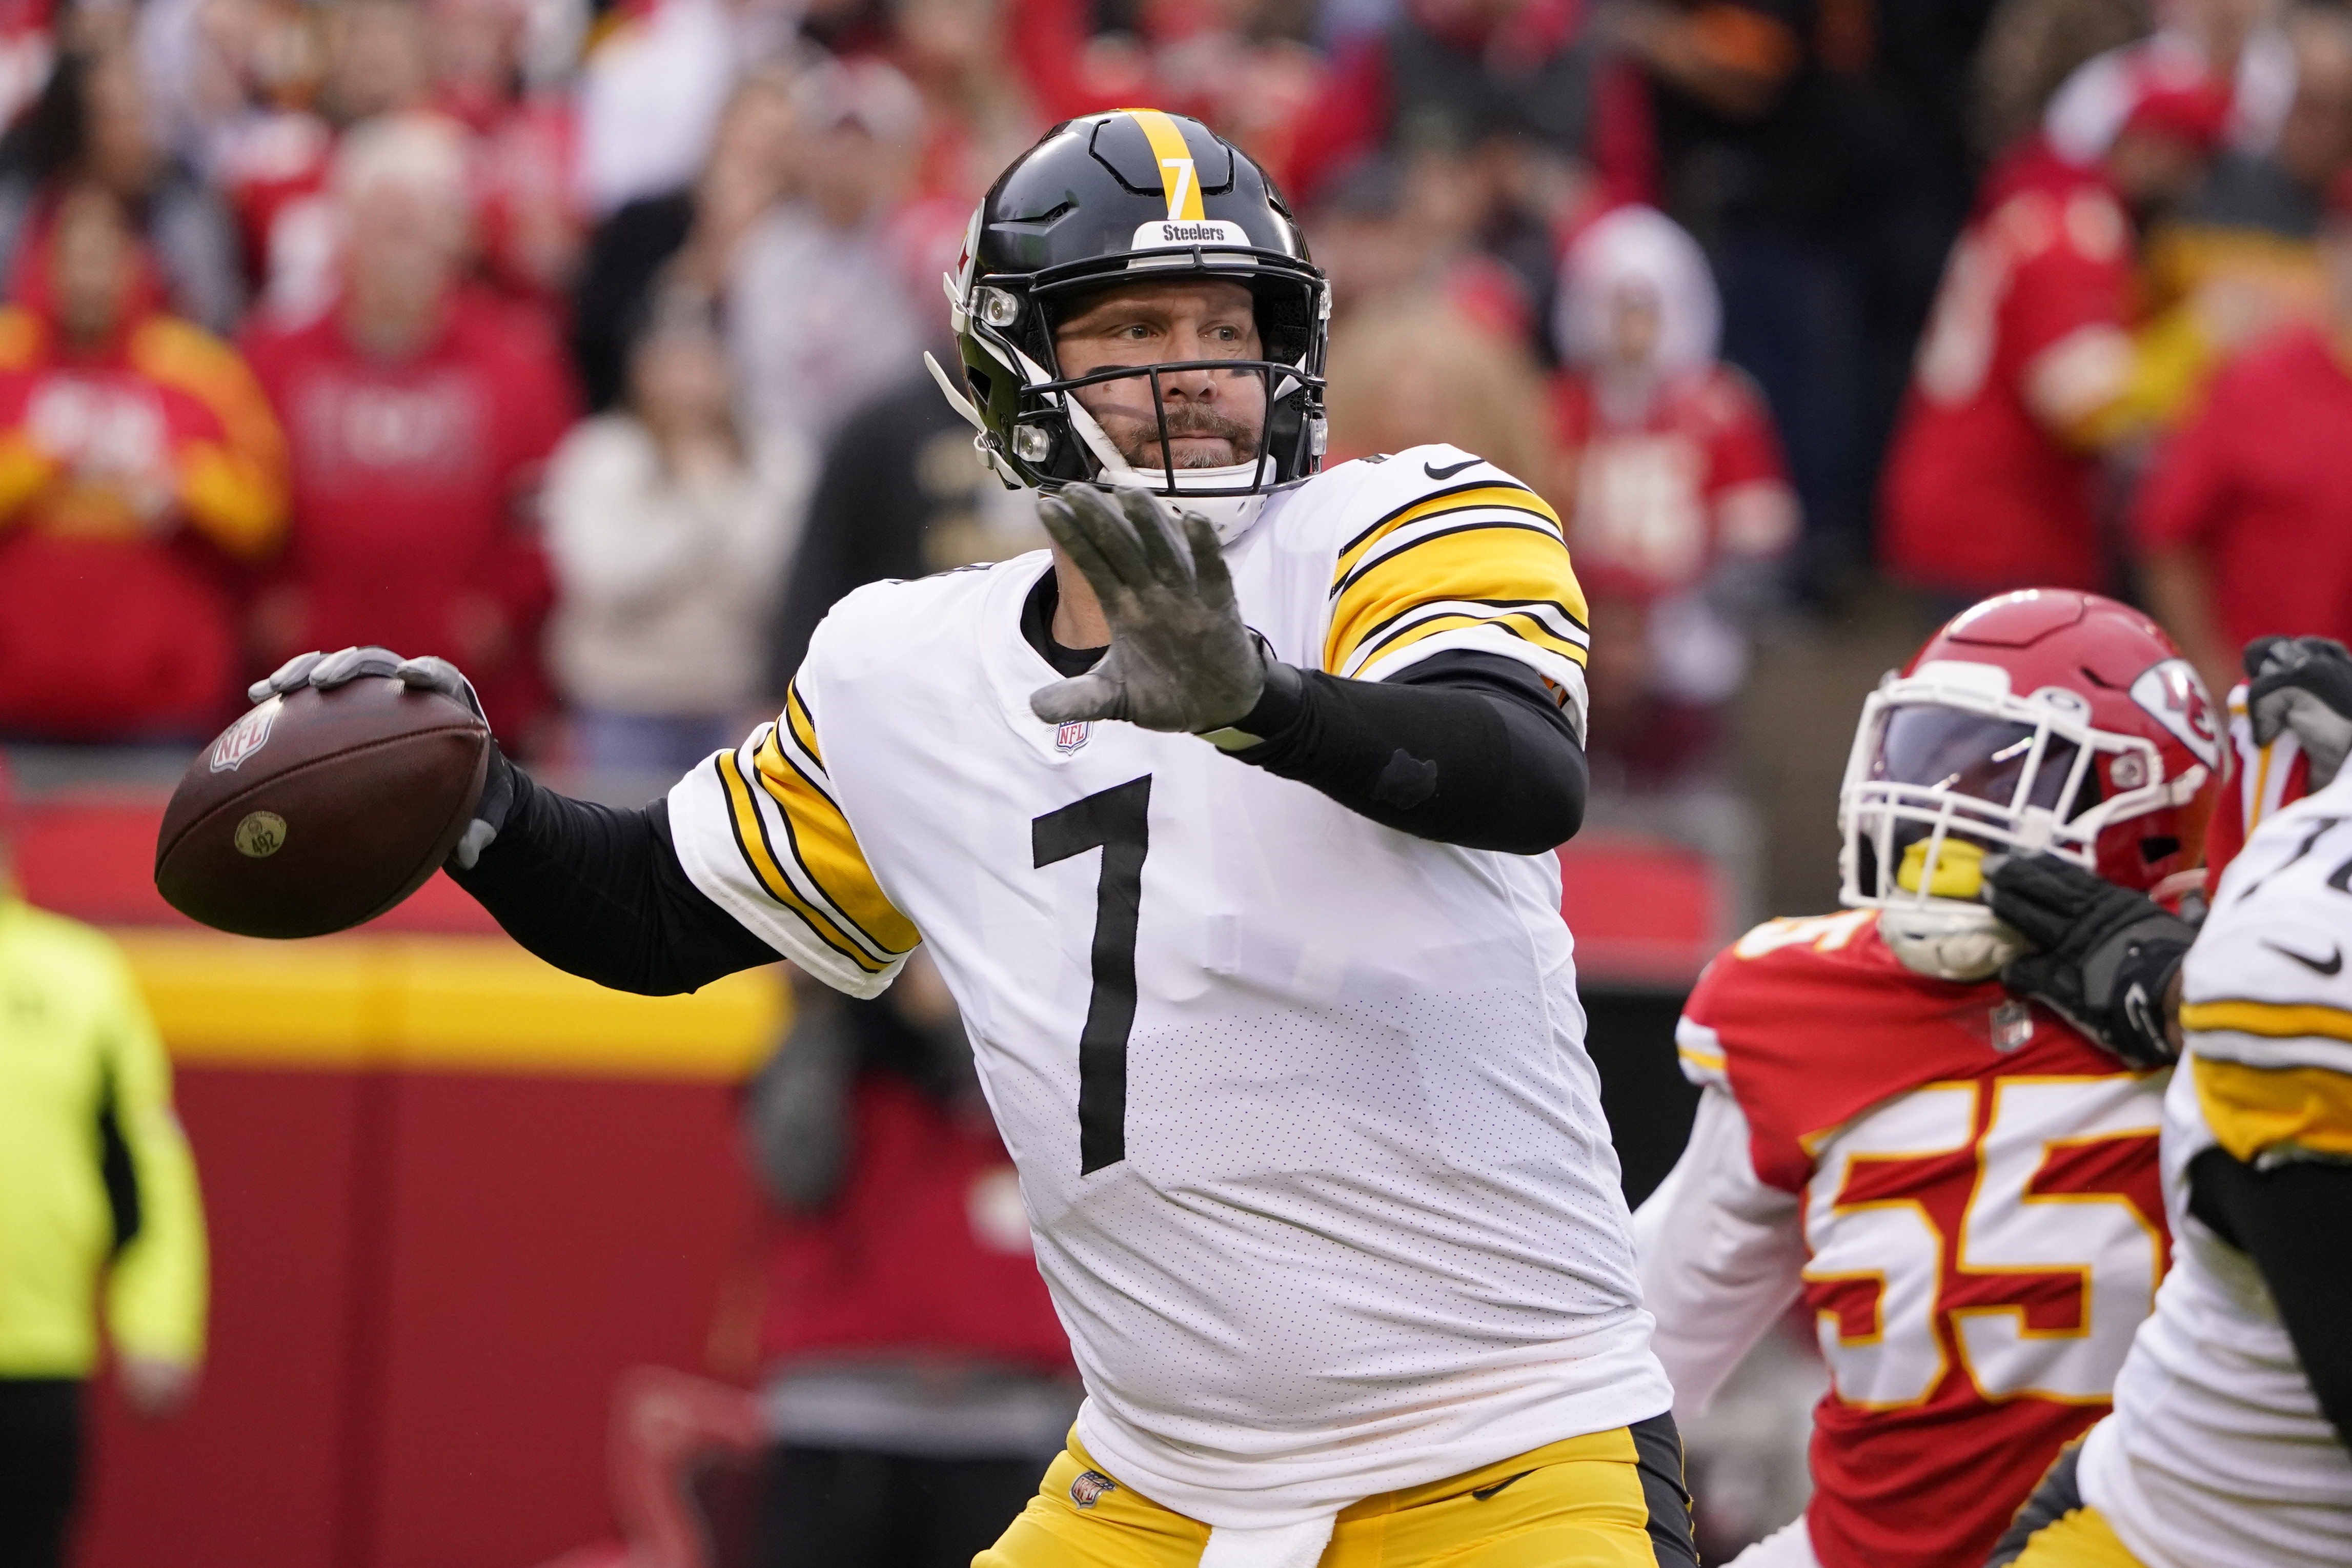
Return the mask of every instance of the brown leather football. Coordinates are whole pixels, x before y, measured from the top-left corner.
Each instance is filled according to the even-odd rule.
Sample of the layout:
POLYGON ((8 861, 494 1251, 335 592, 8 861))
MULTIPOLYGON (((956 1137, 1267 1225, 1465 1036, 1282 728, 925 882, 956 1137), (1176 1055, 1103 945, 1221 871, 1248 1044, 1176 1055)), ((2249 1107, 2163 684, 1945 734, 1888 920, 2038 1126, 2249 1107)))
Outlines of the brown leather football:
POLYGON ((422 885, 449 855, 471 818, 486 777, 490 736, 481 720, 457 701, 379 675, 359 679, 327 692, 307 687, 256 706, 196 757, 173 795, 159 834, 155 875, 157 889, 173 906, 203 924, 240 935, 276 938, 312 936, 354 926, 393 907, 422 885))

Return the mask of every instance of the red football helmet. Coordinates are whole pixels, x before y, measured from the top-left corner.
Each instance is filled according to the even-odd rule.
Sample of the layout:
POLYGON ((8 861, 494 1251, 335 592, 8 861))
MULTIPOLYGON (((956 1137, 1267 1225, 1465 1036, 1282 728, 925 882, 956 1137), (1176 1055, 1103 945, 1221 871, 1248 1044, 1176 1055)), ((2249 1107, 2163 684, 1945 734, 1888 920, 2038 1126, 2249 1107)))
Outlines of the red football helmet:
POLYGON ((1937 963, 1913 965, 1954 978, 1979 978, 2007 956, 1977 897, 1977 866, 1986 852, 2054 852, 2116 883, 2164 896, 2193 883, 2220 783, 2223 741, 2219 715, 2195 672, 2159 627, 2143 614, 2101 596, 2069 590, 2028 590, 1990 598, 1957 616, 1866 700, 1841 793, 1843 902, 1887 911, 1880 924, 1892 944, 1906 931, 1930 946, 1970 931, 1982 939, 1973 957, 1951 943, 1937 963))

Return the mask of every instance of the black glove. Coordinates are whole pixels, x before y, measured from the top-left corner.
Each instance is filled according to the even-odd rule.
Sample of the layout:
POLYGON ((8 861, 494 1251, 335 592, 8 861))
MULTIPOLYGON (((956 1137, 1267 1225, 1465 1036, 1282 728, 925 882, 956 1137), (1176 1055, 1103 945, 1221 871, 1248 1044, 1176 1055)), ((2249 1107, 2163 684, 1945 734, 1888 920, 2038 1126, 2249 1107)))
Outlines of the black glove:
POLYGON ((2333 639, 2308 635, 2301 638, 2264 637, 2249 642, 2243 652, 2243 664, 2250 680, 2248 707, 2255 741, 2265 746, 2274 740, 2283 728, 2294 731, 2308 760, 2311 789, 2323 789, 2335 779, 2352 746, 2352 652, 2333 639))
MULTIPOLYGON (((257 704, 308 685, 324 692, 365 677, 394 677, 412 689, 433 691, 461 703, 487 724, 487 717, 471 683, 449 662, 434 656, 406 658, 381 646, 352 646, 328 654, 311 651, 289 660, 269 676, 248 686, 248 700, 257 704)), ((471 870, 502 827, 514 795, 512 769, 492 736, 483 790, 474 817, 446 862, 458 869, 471 870)))
POLYGON ((2118 886, 2053 855, 1991 855, 1984 860, 1984 900, 2035 950, 2010 961, 2000 972, 2000 982, 2011 993, 2041 1000, 2132 1067, 2166 1065, 2177 1059, 2165 998, 2195 933, 2191 926, 2141 894, 2118 886))

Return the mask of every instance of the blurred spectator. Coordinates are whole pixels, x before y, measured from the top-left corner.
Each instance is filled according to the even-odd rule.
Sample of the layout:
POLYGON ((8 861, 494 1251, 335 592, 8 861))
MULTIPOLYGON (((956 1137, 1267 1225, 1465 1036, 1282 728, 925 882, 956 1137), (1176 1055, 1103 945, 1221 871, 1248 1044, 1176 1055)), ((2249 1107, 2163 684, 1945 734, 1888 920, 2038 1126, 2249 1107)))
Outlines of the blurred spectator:
POLYGON ((1339 181, 1309 224, 1314 255, 1330 280, 1337 320, 1409 295, 1424 292, 1441 297, 1466 319, 1492 333, 1527 340, 1536 329, 1535 293, 1521 276, 1478 245, 1489 199, 1478 166, 1460 155, 1426 150, 1402 158, 1383 155, 1360 162, 1339 181))
POLYGON ((133 214, 150 249, 172 310, 215 332, 233 331, 245 301, 240 254, 230 214, 195 171, 159 145, 138 70, 127 49, 70 54, 60 60, 37 102, 0 144, 0 254, 13 258, 12 291, 21 291, 25 259, 41 249, 40 235, 54 218, 58 192, 68 180, 86 182, 108 190, 133 214))
POLYGON ((2216 158, 2197 191, 2149 236, 2146 289, 2153 318, 2138 335, 2152 415, 2168 425, 2198 397, 2209 374, 2227 357, 2288 319, 2315 319, 2323 313, 2325 289, 2314 244, 2326 190, 2352 161, 2352 15, 2333 5, 2302 6, 2289 16, 2286 29, 2295 55, 2295 92, 2271 154, 2227 149, 2216 158))
POLYGON ((2329 291, 2326 323, 2290 327, 2215 376, 2203 409, 2169 441, 2137 498, 2134 530, 2148 605, 2213 689, 2227 690, 2240 679, 2237 650, 2252 638, 2283 629, 2352 641, 2352 469, 2343 455, 2352 445, 2352 376, 2344 360, 2352 334, 2352 195, 2340 182, 2319 243, 2329 291))
POLYGON ((887 222, 908 190, 923 132, 922 102, 905 78, 887 64, 868 60, 824 63, 795 84, 794 198, 761 218, 741 243, 727 298, 727 319, 748 416, 760 425, 822 444, 853 408, 913 369, 924 339, 908 290, 904 259, 890 245, 887 222))
POLYGON ((1390 298, 1376 310, 1358 310, 1334 331, 1327 360, 1330 464, 1444 441, 1478 455, 1538 489, 1547 488, 1552 467, 1552 451, 1544 416, 1545 389, 1531 356, 1519 341, 1488 330, 1443 297, 1424 294, 1390 298))
POLYGON ((1747 619, 1774 594, 1777 559, 1795 541, 1799 518, 1769 413, 1749 381, 1716 359, 1720 308, 1712 277, 1695 240, 1662 213, 1640 206, 1622 208, 1586 229, 1567 256, 1555 330, 1566 369, 1554 389, 1561 458, 1554 492, 1569 499, 1572 554, 1593 615, 1592 738, 1595 756, 1642 779, 1669 779, 1701 766, 1713 741, 1715 710, 1737 692, 1748 670, 1747 619))
POLYGON ((1027 1503, 1042 1463, 1061 1443, 1081 1397, 1066 1336, 1035 1270, 1020 1185, 987 1112, 961 1023, 937 972, 919 955, 886 998, 854 1003, 808 982, 797 985, 793 1029, 752 1087, 748 1126, 756 1168, 779 1209, 762 1342, 772 1450, 757 1559, 761 1568, 830 1568, 848 1564, 964 1568, 1027 1503))
POLYGON ((2263 154, 2274 146, 2295 91, 2294 48, 2277 20, 2281 0, 2163 0, 2156 8, 2158 29, 2147 37, 2112 49, 2085 62, 2063 83, 2045 110, 2044 130, 2053 151, 2070 162, 2088 165, 2104 156, 2143 101, 2152 93, 2197 91, 2217 85, 2230 102, 2223 141, 2233 149, 2263 154))
POLYGON ((1955 247, 1916 364, 1912 393, 1884 476, 1883 560, 1901 579, 1954 602, 2035 584, 2099 590, 2109 582, 2095 509, 2094 454, 2145 428, 2147 407, 2127 326, 2138 222, 2194 186, 2225 120, 2227 102, 2211 89, 2155 88, 2144 95, 2095 162, 2069 163, 2037 136, 1989 173, 1977 216, 1955 247))
POLYGON ((1998 0, 1974 64, 1969 130, 1972 147, 1989 162, 2038 129, 2053 97, 2084 62, 2146 37, 2154 26, 2149 0, 1998 0))
POLYGON ((1330 181, 1366 155, 1434 151, 1464 156, 1494 146, 1557 164, 1572 159, 1601 166, 1617 198, 1643 194, 1638 89, 1632 78, 1611 79, 1579 6, 1552 0, 1406 0, 1385 30, 1353 42, 1336 63, 1323 96, 1307 120, 1314 133, 1299 146, 1287 172, 1296 194, 1311 203, 1324 193, 1330 181))
POLYGON ((0 9, 0 126, 10 123, 37 99, 54 68, 58 48, 53 26, 56 6, 53 0, 14 0, 0 9))
POLYGON ((656 277, 665 274, 714 293, 725 287, 745 235, 782 199, 791 170, 793 126, 788 74, 773 68, 749 72, 737 85, 719 120, 709 161, 692 184, 630 201, 598 225, 590 239, 573 302, 572 344, 590 407, 601 412, 625 392, 625 326, 640 316, 656 277))
POLYGON ((528 90, 521 60, 527 14, 525 0, 424 0, 434 69, 434 106, 470 131, 469 182, 476 208, 478 249, 485 277, 503 291, 551 308, 570 289, 583 236, 572 212, 573 121, 568 99, 561 94, 528 90))
POLYGON ((860 585, 885 579, 919 577, 972 562, 1000 560, 1046 545, 1032 492, 1009 489, 982 464, 972 444, 972 428, 952 411, 928 373, 919 371, 852 413, 828 445, 782 587, 769 653, 767 690, 781 694, 800 665, 815 626, 837 601, 860 585))
POLYGON ((706 161, 729 89, 740 69, 772 60, 788 52, 799 7, 783 0, 654 0, 605 14, 619 19, 599 41, 582 70, 578 92, 580 141, 574 177, 576 198, 592 220, 601 219, 631 202, 690 183, 706 161))
POLYGON ((1839 0, 1622 0, 1597 12, 1595 21, 1645 64, 1653 83, 1663 207, 1702 240, 1714 262, 1725 301, 1724 354, 1759 382, 1780 429, 1805 516, 1798 579, 1814 595, 1839 591, 1868 559, 1870 490, 1901 402, 1911 350, 1932 300, 1943 258, 1969 210, 1971 175, 1964 140, 1968 69, 1990 0, 1921 0, 1897 6, 1839 0))
POLYGON ((215 173, 236 208, 263 319, 277 326, 307 326, 329 308, 340 289, 340 258, 343 237, 330 185, 340 130, 382 116, 420 110, 431 101, 432 70, 424 16, 413 0, 341 0, 310 29, 283 32, 280 49, 317 47, 318 60, 284 62, 274 99, 235 122, 221 137, 215 173))
POLYGON ((671 777, 740 738, 744 718, 766 694, 761 660, 772 591, 798 519, 812 459, 786 435, 750 436, 738 426, 726 351, 705 295, 676 287, 651 300, 630 353, 628 409, 592 418, 567 435, 549 465, 544 514, 560 599, 550 630, 550 661, 560 692, 569 702, 583 762, 606 770, 671 777))
POLYGON ((921 193, 951 198, 968 212, 1002 170, 1032 143, 1047 124, 1033 108, 1023 75, 1010 59, 1004 11, 1017 0, 894 0, 891 9, 893 45, 889 57, 922 96, 927 138, 915 185, 921 193))
POLYGON ((198 739, 236 704, 239 664, 232 592, 235 565, 267 554, 280 542, 285 520, 285 451, 278 429, 244 363, 223 342, 162 311, 160 284, 112 192, 80 183, 59 196, 39 238, 19 257, 19 303, 0 312, 0 733, 84 740, 198 739))
POLYGON ((16 1568, 58 1568, 82 1469, 85 1385, 100 1364, 100 1322, 111 1344, 117 1385, 135 1412, 149 1418, 175 1415, 192 1397, 204 1354, 208 1290, 205 1226, 192 1153, 172 1107, 171 1066, 127 963, 100 932, 25 904, 9 879, 5 841, 7 779, 0 772, 0 985, 10 998, 0 1048, 0 1561, 16 1568))
POLYGON ((339 303, 310 326, 259 329, 248 346, 256 369, 288 429, 293 454, 293 528, 287 568, 257 605, 253 641, 263 666, 306 649, 369 643, 445 653, 467 669, 500 735, 520 747, 544 698, 534 655, 549 591, 544 558, 526 525, 544 459, 573 421, 576 403, 558 344, 538 321, 463 286, 467 220, 465 141, 447 120, 415 115, 383 118, 348 132, 337 152, 333 193, 347 236, 339 303))

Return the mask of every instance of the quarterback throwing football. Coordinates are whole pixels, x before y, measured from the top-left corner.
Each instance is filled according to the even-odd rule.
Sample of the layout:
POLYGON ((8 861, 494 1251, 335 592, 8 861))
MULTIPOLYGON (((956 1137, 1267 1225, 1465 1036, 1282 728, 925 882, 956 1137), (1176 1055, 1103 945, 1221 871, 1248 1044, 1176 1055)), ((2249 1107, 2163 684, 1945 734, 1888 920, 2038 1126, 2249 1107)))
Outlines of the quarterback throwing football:
MULTIPOLYGON (((1012 165, 976 213, 950 294, 963 373, 940 379, 1000 476, 1036 490, 1055 551, 853 592, 818 629, 781 716, 637 813, 570 802, 499 763, 456 874, 527 947, 581 975, 638 991, 677 991, 782 956, 847 993, 872 996, 927 942, 969 1025, 985 1091, 1019 1172, 1037 1255, 1089 1390, 1068 1448, 983 1568, 1379 1568, 1693 1563, 1669 1385, 1653 1354, 1549 850, 1576 831, 1583 809, 1584 607, 1556 516, 1524 485, 1468 453, 1431 446, 1319 471, 1328 289, 1281 200, 1248 158, 1193 121, 1141 109, 1066 122, 1012 165)), ((462 692, 446 664, 357 650, 291 663, 256 694, 375 672, 462 692)))

